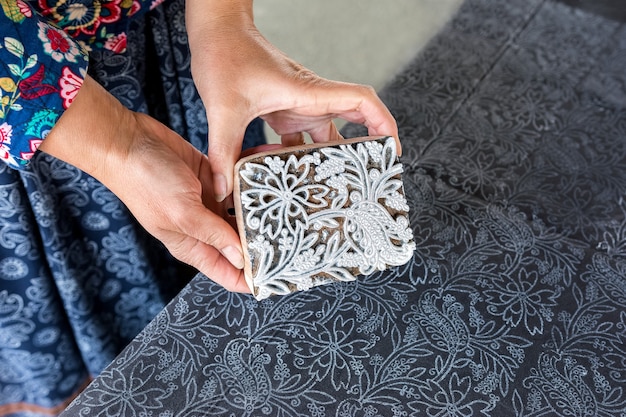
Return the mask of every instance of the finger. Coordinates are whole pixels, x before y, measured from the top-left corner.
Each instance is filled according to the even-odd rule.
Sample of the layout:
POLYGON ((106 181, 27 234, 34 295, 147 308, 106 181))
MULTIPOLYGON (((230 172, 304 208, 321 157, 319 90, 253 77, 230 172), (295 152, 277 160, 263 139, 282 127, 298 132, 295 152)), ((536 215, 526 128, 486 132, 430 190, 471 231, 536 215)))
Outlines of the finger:
POLYGON ((202 188, 202 204, 213 213, 223 219, 236 231, 237 228, 234 212, 234 205, 232 193, 220 202, 216 202, 213 190, 213 175, 211 171, 207 156, 202 155, 201 163, 197 170, 197 177, 200 181, 202 188))
POLYGON ((239 237, 234 228, 227 222, 226 203, 218 203, 204 196, 210 192, 211 173, 205 156, 194 150, 198 157, 192 165, 196 176, 200 181, 202 189, 202 200, 197 200, 199 190, 191 190, 191 195, 183 193, 173 200, 174 205, 169 205, 166 211, 170 216, 168 230, 162 230, 156 235, 168 248, 176 258, 194 267, 216 282, 233 291, 244 292, 249 292, 242 271, 244 261, 239 237))
POLYGON ((319 127, 309 130, 308 132, 314 142, 318 142, 335 141, 343 140, 343 136, 339 132, 334 122, 331 120, 326 124, 320 125, 319 127))
POLYGON ((201 206, 193 205, 186 210, 186 215, 175 224, 177 230, 164 237, 163 241, 174 256, 183 261, 193 266, 219 284, 230 290, 241 292, 249 292, 243 274, 244 261, 239 237, 233 228, 223 219, 201 206))
POLYGON ((285 134, 281 135, 281 143, 285 146, 296 146, 303 145, 305 142, 304 134, 301 132, 295 132, 297 133, 293 133, 285 134))
POLYGON ((250 293, 251 291, 246 282, 243 271, 234 267, 221 253, 212 246, 196 241, 188 247, 180 246, 182 253, 177 250, 171 250, 172 254, 180 260, 194 267, 213 281, 222 286, 229 291, 244 293, 250 293))
POLYGON ((178 221, 177 227, 181 235, 190 237, 217 250, 237 269, 243 269, 244 265, 244 260, 239 236, 232 226, 224 219, 211 212, 204 207, 200 205, 187 208, 184 218, 178 221))
POLYGON ((231 263, 227 260, 218 252, 214 248, 207 245, 197 245, 195 251, 189 255, 199 260, 197 266, 198 270, 209 278, 229 291, 244 293, 250 293, 251 291, 245 279, 243 270, 234 268, 231 263))
POLYGON ((233 185, 233 169, 237 159, 241 152, 244 134, 247 125, 246 121, 242 120, 238 115, 233 115, 232 112, 221 112, 221 114, 214 114, 208 115, 209 121, 209 139, 208 156, 213 178, 213 190, 216 201, 221 202, 232 193, 233 185))
POLYGON ((354 123, 365 125, 368 129, 368 135, 393 136, 397 143, 397 152, 401 155, 401 146, 399 141, 397 124, 392 114, 376 93, 374 89, 368 86, 337 82, 324 81, 320 83, 323 91, 313 89, 313 94, 305 98, 309 102, 298 107, 308 107, 309 111, 319 112, 321 103, 326 103, 325 112, 354 123))

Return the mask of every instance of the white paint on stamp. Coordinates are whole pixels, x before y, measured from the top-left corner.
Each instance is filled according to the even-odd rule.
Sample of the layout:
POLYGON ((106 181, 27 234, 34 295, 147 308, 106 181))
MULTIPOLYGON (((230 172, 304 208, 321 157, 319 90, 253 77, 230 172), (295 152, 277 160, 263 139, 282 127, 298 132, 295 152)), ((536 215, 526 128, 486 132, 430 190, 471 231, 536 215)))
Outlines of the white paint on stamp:
POLYGON ((415 247, 408 217, 409 208, 405 197, 401 175, 403 169, 396 152, 396 141, 390 137, 362 138, 324 144, 307 145, 257 154, 242 159, 236 167, 234 200, 238 226, 246 259, 245 274, 247 282, 258 300, 274 295, 283 295, 331 282, 355 280, 357 276, 404 264, 411 260, 415 247))

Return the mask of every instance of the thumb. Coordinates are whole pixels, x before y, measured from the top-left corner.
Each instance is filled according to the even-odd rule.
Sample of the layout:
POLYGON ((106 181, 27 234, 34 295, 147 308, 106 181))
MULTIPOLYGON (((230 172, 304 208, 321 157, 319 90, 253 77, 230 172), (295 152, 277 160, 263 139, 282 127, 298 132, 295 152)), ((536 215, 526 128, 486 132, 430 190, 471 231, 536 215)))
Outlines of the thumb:
POLYGON ((180 260, 194 267, 211 279, 224 287, 229 291, 250 292, 242 270, 244 266, 244 260, 239 237, 233 228, 224 220, 201 205, 189 204, 186 211, 186 216, 177 224, 179 231, 170 239, 165 239, 166 245, 173 255, 180 260))
POLYGON ((219 115, 212 114, 208 116, 209 122, 209 135, 208 157, 212 172, 213 182, 213 190, 216 201, 221 202, 232 193, 233 187, 233 172, 234 166, 240 155, 245 131, 247 124, 240 116, 231 112, 223 112, 219 115))

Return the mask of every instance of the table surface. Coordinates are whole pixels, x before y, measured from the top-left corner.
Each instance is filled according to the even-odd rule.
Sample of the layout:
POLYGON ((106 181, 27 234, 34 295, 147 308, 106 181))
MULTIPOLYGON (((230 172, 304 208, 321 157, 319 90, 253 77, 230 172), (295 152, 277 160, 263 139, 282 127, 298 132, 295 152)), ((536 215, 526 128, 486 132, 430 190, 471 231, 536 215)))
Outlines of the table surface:
MULTIPOLYGON (((622 23, 545 0, 467 0, 456 16, 417 58, 380 93, 398 120, 403 146, 404 182, 417 249, 410 264, 360 278, 357 282, 328 285, 287 296, 256 301, 250 296, 229 293, 199 274, 68 408, 64 415, 229 416, 345 416, 492 415, 503 416, 588 415, 611 416, 626 412, 626 205, 626 29, 622 23)), ((362 136, 361 126, 347 126, 345 134, 362 136)))

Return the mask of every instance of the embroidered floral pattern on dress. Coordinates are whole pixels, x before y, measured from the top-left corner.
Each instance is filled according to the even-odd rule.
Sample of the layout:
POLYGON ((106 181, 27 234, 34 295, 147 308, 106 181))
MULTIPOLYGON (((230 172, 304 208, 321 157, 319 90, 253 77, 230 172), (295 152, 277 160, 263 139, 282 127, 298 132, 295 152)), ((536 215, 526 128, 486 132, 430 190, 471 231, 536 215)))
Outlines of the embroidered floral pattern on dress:
MULTIPOLYGON (((56 0, 51 1, 39 0, 39 6, 45 16, 49 16, 54 22, 58 22, 62 28, 74 37, 80 37, 81 35, 94 36, 98 30, 104 25, 119 21, 123 15, 121 5, 123 0, 107 0, 103 1, 83 0, 64 0, 60 1, 56 0)), ((125 1, 126 8, 133 3, 125 1)))
POLYGON ((46 111, 49 127, 53 126, 64 110, 68 108, 79 89, 85 76, 88 59, 87 52, 97 49, 109 50, 116 53, 126 52, 129 17, 136 16, 161 4, 162 0, 151 1, 141 0, 41 0, 30 2, 22 0, 1 0, 0 24, 3 29, 0 35, 0 59, 3 64, 0 68, 0 123, 2 127, 0 139, 0 159, 15 168, 25 165, 37 149, 49 129, 41 130, 33 137, 31 130, 29 135, 23 128, 37 112, 46 111))
POLYGON ((118 53, 124 52, 126 48, 127 29, 130 17, 135 17, 161 4, 163 0, 150 1, 145 0, 37 0, 38 10, 47 18, 57 26, 61 28, 71 37, 83 45, 84 49, 106 49, 118 53))
POLYGON ((73 43, 65 33, 58 29, 50 26, 42 22, 38 22, 39 30, 38 37, 42 42, 45 53, 49 55, 57 62, 61 63, 65 60, 71 62, 77 62, 77 57, 80 53, 79 49, 76 44, 73 43))
POLYGON ((2 2, 2 9, 4 13, 0 13, 0 23, 3 29, 0 40, 0 59, 3 64, 0 70, 0 159, 15 168, 26 164, 61 114, 71 103, 83 82, 88 58, 81 47, 63 31, 48 24, 29 8, 27 4, 19 1, 8 0, 2 2))

